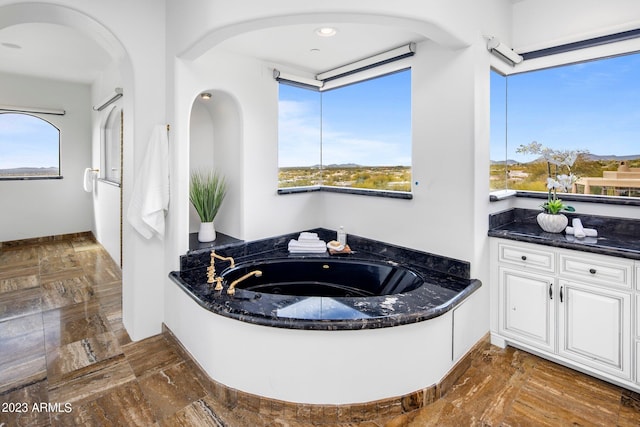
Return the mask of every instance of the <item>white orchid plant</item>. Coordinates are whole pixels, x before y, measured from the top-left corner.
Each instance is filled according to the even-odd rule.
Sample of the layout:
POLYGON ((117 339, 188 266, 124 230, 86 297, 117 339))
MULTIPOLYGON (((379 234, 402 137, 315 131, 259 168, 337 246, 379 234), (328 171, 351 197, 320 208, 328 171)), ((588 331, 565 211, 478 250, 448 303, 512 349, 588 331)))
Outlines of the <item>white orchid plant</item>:
POLYGON ((520 145, 516 151, 523 154, 537 154, 542 156, 547 162, 548 178, 547 178, 548 200, 540 206, 546 213, 553 214, 557 214, 563 210, 570 212, 576 211, 572 206, 565 205, 557 195, 558 189, 562 192, 569 192, 578 178, 570 171, 578 156, 581 152, 569 150, 554 150, 543 146, 539 143, 534 141, 526 145, 520 145), (568 174, 559 174, 559 169, 564 167, 568 170, 568 174), (552 165, 555 165, 555 179, 552 175, 552 165))

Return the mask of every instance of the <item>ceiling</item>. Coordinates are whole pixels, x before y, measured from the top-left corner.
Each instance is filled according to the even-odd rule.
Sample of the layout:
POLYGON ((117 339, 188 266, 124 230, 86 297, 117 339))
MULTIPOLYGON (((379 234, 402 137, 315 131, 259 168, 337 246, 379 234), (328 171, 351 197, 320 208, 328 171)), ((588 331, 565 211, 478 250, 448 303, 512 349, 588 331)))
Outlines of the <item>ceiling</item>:
POLYGON ((111 62, 112 58, 99 44, 79 31, 69 27, 55 24, 41 23, 26 23, 10 26, 0 29, 0 71, 10 73, 88 84, 94 81, 111 62))
MULTIPOLYGON (((265 61, 272 64, 311 74, 316 74, 408 43, 424 40, 424 36, 402 28, 371 24, 335 23, 288 25, 247 32, 222 42, 220 48, 265 61), (338 32, 332 37, 320 37, 314 31, 320 27, 331 26, 338 32)), ((0 71, 9 73, 91 84, 112 61, 112 57, 96 42, 79 31, 62 25, 43 23, 28 23, 10 26, 0 29, 0 71)), ((215 61, 215 48, 200 57, 205 61, 215 61)))
MULTIPOLYGON (((401 28, 381 25, 350 23, 324 23, 322 24, 305 24, 281 26, 248 32, 234 37, 221 43, 220 48, 259 59, 272 64, 286 67, 314 75, 406 44, 424 40, 424 36, 401 28), (336 35, 329 37, 322 37, 316 34, 316 30, 322 27, 330 27, 336 29, 336 35)), ((203 55, 205 61, 207 56, 213 57, 213 52, 203 55)))

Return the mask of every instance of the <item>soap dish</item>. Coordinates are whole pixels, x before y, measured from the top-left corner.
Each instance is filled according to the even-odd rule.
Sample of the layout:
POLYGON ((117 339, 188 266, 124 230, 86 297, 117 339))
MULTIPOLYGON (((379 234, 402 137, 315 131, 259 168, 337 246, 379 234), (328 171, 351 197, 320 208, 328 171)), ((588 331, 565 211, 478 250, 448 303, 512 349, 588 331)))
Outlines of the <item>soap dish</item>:
POLYGON ((335 240, 331 240, 333 241, 329 241, 326 245, 329 250, 340 251, 341 251, 344 249, 344 245, 343 245, 339 242, 335 240))
POLYGON ((337 250, 329 248, 329 251, 330 255, 334 255, 351 254, 352 252, 349 246, 350 245, 344 245, 341 250, 337 250))

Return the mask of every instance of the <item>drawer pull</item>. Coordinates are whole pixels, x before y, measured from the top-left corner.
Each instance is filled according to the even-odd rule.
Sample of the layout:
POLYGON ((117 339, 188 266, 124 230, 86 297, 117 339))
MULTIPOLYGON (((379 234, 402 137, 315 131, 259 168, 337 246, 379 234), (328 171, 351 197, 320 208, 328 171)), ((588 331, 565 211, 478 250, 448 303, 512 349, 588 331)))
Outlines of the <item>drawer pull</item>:
POLYGON ((594 274, 596 274, 596 269, 592 268, 590 270, 589 268, 589 273, 594 274))
POLYGON ((522 255, 521 258, 523 261, 526 261, 527 257, 524 255, 522 255))
POLYGON ((552 286, 553 288, 553 283, 550 283, 549 288, 549 299, 552 300, 553 298, 553 293, 552 286))

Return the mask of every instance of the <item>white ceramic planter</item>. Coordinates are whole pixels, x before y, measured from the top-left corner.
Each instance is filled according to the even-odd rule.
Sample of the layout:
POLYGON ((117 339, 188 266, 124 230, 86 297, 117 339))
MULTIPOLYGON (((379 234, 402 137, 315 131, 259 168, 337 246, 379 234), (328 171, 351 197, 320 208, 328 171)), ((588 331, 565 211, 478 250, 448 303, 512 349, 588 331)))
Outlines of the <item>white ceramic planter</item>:
POLYGON ((200 224, 198 235, 198 242, 210 242, 215 240, 216 234, 213 222, 205 222, 200 224))
POLYGON ((537 221, 539 225, 544 231, 552 233, 559 233, 563 231, 567 227, 568 223, 568 218, 563 214, 549 214, 544 212, 540 212, 537 217, 537 221))

